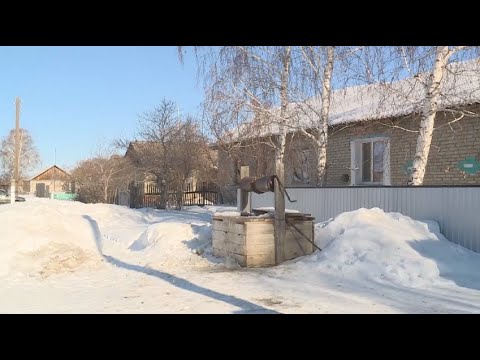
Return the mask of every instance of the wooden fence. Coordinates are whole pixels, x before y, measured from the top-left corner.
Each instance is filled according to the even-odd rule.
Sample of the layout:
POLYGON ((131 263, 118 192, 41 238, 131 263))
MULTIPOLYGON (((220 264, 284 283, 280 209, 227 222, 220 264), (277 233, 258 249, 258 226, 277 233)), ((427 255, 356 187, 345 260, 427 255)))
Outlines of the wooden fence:
MULTIPOLYGON (((218 187, 213 183, 209 183, 203 182, 194 187, 190 184, 188 184, 182 194, 181 205, 184 206, 198 206, 213 205, 218 203, 218 187)), ((148 184, 139 183, 131 185, 129 191, 130 197, 129 206, 135 208, 140 208, 144 207, 155 208, 159 207, 161 203, 161 197, 160 192, 156 184, 148 184)), ((167 191, 166 206, 170 208, 177 207, 178 203, 178 193, 172 189, 167 187, 167 191)))

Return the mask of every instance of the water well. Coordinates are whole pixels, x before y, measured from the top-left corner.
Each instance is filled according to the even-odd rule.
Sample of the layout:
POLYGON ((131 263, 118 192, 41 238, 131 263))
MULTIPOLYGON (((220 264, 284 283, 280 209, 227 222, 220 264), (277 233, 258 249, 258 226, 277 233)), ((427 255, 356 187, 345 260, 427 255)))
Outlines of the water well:
MULTIPOLYGON (((239 203, 240 216, 214 215, 213 220, 213 231, 212 238, 213 252, 215 256, 234 258, 242 267, 263 267, 274 266, 281 262, 276 259, 276 248, 278 242, 275 238, 275 228, 274 211, 251 209, 250 192, 262 193, 274 191, 274 176, 269 176, 257 179, 248 176, 248 168, 242 167, 242 178, 239 184, 239 203)), ((310 214, 294 213, 285 213, 285 234, 283 246, 283 261, 313 253, 317 248, 314 244, 314 218, 310 214)))

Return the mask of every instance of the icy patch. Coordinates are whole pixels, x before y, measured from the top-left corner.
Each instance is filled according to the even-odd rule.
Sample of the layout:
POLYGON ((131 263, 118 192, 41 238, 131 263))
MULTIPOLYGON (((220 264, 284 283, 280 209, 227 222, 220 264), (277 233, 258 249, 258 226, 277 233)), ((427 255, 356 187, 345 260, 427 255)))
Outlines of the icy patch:
POLYGON ((83 249, 75 245, 56 243, 51 243, 31 252, 17 254, 14 258, 13 265, 11 269, 11 273, 18 276, 23 275, 32 277, 45 278, 55 274, 70 273, 83 269, 90 268, 98 268, 103 260, 101 256, 97 253, 83 249))

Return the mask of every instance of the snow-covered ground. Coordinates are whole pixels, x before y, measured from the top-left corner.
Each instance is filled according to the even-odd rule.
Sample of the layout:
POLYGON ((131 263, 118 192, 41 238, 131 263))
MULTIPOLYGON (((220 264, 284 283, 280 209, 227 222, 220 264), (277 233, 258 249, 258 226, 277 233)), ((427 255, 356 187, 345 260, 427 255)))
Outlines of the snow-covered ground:
POLYGON ((480 312, 480 255, 449 242, 441 235, 435 222, 419 222, 397 213, 385 213, 379 209, 363 209, 343 214, 334 219, 316 226, 316 243, 324 250, 270 269, 240 269, 225 265, 222 259, 216 258, 211 253, 211 215, 220 212, 231 213, 235 208, 208 206, 204 208, 192 207, 183 211, 137 210, 113 205, 91 204, 44 199, 28 198, 26 203, 0 205, 0 313, 435 313, 480 312))

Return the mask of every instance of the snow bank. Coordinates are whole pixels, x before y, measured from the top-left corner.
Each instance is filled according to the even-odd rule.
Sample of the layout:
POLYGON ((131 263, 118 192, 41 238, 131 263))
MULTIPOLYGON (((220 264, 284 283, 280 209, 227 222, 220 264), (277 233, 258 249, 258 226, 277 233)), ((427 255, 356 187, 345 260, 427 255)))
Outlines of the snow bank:
POLYGON ((87 204, 47 199, 29 198, 27 202, 0 206, 0 277, 13 273, 45 277, 55 273, 70 272, 89 266, 99 266, 105 263, 104 254, 120 259, 135 261, 155 267, 162 265, 172 267, 196 266, 214 263, 220 261, 212 256, 211 241, 211 218, 213 213, 228 213, 236 208, 215 206, 189 207, 182 211, 167 211, 152 209, 131 209, 121 206, 105 204, 87 204))
MULTIPOLYGON (((103 266, 113 257, 121 263, 163 269, 211 266, 224 260, 212 257, 211 240, 211 219, 213 214, 234 211, 232 207, 189 207, 182 211, 167 211, 151 209, 136 210, 114 205, 90 204, 44 199, 31 199, 24 203, 0 205, 0 277, 12 274, 25 274, 30 276, 45 277, 55 274, 103 266)), ((412 287, 423 287, 454 282, 458 285, 475 288, 480 285, 480 255, 448 241, 440 233, 439 225, 432 221, 417 221, 397 213, 385 213, 382 209, 372 208, 344 213, 333 219, 315 226, 315 243, 324 250, 277 267, 271 270, 301 281, 319 284, 319 280, 330 275, 359 283, 382 282, 412 287)))
POLYGON ((101 262, 101 256, 98 254, 95 235, 88 221, 80 215, 66 216, 61 209, 49 204, 33 202, 0 205, 0 277, 12 272, 44 277, 57 273, 72 271, 84 266, 94 266, 101 262))
POLYGON ((331 272, 349 279, 361 278, 379 281, 389 281, 403 286, 420 287, 449 281, 454 278, 464 278, 470 274, 480 273, 480 255, 450 242, 440 233, 438 224, 432 221, 425 222, 417 221, 398 213, 386 213, 379 208, 367 209, 363 208, 358 210, 344 213, 327 222, 315 225, 315 243, 323 250, 301 260, 294 264, 300 272, 321 276, 321 272, 331 272))

